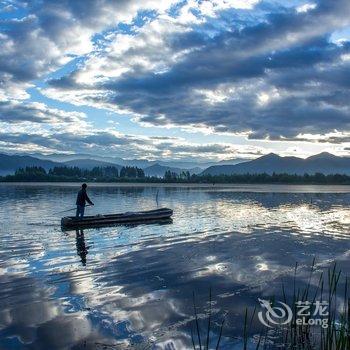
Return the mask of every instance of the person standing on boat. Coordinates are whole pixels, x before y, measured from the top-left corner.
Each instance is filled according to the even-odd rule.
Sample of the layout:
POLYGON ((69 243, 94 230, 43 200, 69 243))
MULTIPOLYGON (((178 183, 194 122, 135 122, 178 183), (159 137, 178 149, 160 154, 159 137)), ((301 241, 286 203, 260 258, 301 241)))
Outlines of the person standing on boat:
POLYGON ((85 182, 82 186, 81 190, 78 193, 76 201, 77 208, 76 213, 76 218, 79 218, 80 216, 81 220, 84 216, 85 206, 87 201, 90 205, 94 205, 94 204, 90 199, 87 194, 86 189, 87 189, 87 185, 85 182))

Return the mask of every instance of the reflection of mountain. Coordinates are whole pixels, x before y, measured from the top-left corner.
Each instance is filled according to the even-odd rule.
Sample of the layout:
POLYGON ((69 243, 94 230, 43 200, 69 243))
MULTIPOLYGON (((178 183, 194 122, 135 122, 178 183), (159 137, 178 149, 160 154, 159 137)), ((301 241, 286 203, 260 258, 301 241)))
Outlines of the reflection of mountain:
POLYGON ((325 152, 305 159, 294 157, 281 157, 272 153, 251 161, 242 163, 235 165, 218 165, 210 167, 203 172, 203 174, 217 175, 226 174, 240 174, 251 173, 249 174, 265 173, 269 174, 276 173, 302 174, 306 173, 311 174, 317 173, 332 174, 350 174, 350 157, 339 157, 325 152))

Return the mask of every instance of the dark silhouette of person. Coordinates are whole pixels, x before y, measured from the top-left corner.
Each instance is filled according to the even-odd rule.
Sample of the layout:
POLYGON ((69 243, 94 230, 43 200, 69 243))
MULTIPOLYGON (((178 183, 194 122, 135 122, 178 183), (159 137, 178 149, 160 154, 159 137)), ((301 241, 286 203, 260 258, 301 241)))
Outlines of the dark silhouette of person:
POLYGON ((94 204, 90 199, 88 196, 86 191, 87 185, 85 182, 82 186, 81 190, 78 193, 76 201, 77 208, 76 211, 76 218, 79 218, 80 216, 81 220, 84 216, 85 206, 87 201, 90 205, 94 205, 94 204))
POLYGON ((86 266, 86 261, 87 261, 86 257, 88 253, 88 248, 90 247, 87 247, 85 242, 84 231, 82 230, 76 230, 76 243, 77 255, 79 255, 83 266, 86 266))

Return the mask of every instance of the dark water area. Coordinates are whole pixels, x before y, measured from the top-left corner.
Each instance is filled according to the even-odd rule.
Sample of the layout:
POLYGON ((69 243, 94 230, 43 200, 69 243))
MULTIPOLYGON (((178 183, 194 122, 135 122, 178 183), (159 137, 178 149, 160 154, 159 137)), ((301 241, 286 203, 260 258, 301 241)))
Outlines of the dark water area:
MULTIPOLYGON (((0 349, 191 349, 191 329, 194 317, 192 296, 194 291, 201 328, 205 329, 209 289, 212 289, 212 340, 217 339, 220 322, 225 316, 221 349, 241 349, 245 308, 259 307, 258 298, 281 297, 282 282, 287 286, 286 293, 291 296, 295 264, 298 263, 297 283, 304 284, 312 259, 316 258, 316 274, 337 262, 337 266, 345 276, 350 274, 350 189, 335 187, 321 187, 291 186, 247 186, 228 188, 113 186, 102 185, 89 187, 88 192, 96 206, 86 209, 87 214, 110 213, 153 209, 157 207, 156 197, 158 193, 158 206, 174 209, 173 223, 62 231, 60 225, 61 214, 56 213, 74 206, 78 185, 0 184, 0 349)), ((253 324, 249 347, 254 348, 254 327, 260 327, 253 324)))

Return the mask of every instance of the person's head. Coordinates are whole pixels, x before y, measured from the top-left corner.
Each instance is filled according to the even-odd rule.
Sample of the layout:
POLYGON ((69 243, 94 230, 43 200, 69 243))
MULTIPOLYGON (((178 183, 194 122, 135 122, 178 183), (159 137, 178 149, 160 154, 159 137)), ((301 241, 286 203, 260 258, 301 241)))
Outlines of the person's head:
POLYGON ((87 188, 87 184, 85 183, 82 184, 82 189, 86 190, 85 189, 87 188))

